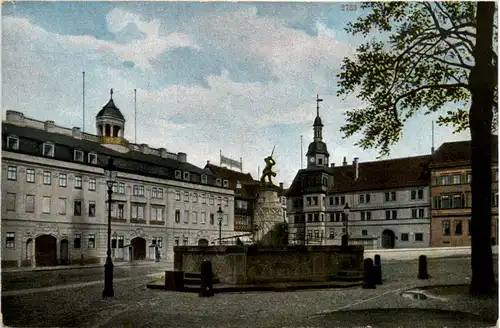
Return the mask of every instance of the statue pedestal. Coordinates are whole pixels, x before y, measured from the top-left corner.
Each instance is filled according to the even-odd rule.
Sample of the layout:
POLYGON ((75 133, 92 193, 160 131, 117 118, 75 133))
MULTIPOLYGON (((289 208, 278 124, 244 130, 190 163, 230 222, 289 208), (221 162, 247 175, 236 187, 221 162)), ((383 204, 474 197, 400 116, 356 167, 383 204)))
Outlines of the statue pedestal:
POLYGON ((276 242, 276 238, 273 234, 278 226, 284 222, 281 202, 277 192, 277 187, 271 183, 267 182, 261 182, 259 194, 255 211, 255 216, 254 221, 258 228, 254 235, 254 241, 263 246, 273 246, 276 242))

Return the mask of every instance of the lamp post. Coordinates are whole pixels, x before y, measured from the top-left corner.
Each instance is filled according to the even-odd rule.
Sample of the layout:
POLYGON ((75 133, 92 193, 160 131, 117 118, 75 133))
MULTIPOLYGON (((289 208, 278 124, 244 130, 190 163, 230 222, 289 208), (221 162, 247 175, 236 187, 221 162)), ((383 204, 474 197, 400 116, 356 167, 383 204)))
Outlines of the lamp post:
POLYGON ((345 233, 345 241, 343 237, 342 242, 343 246, 347 246, 348 244, 349 236, 348 227, 348 223, 350 208, 348 204, 349 203, 346 203, 343 210, 344 215, 345 233))
POLYGON ((221 206, 219 203, 219 208, 217 212, 218 216, 219 230, 219 245, 221 245, 221 232, 223 216, 223 212, 221 208, 221 206))
POLYGON ((113 186, 116 180, 117 173, 114 166, 112 157, 110 158, 106 167, 104 171, 105 173, 106 182, 108 187, 107 194, 108 192, 108 222, 107 245, 107 256, 105 264, 105 268, 104 287, 102 294, 103 297, 114 297, 113 282, 113 265, 111 257, 111 212, 112 200, 113 186))

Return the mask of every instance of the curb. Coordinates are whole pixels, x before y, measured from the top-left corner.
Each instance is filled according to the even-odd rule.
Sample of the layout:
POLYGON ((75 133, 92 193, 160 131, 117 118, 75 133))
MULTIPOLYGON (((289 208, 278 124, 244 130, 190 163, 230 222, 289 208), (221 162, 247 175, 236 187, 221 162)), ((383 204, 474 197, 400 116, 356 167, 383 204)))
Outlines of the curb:
MULTIPOLYGON (((24 268, 1 268, 1 273, 14 273, 31 272, 48 271, 71 270, 81 269, 96 268, 103 268, 105 264, 93 264, 91 265, 74 265, 64 266, 46 267, 24 268)), ((133 263, 128 262, 124 263, 117 262, 119 263, 113 263, 114 267, 143 267, 152 266, 159 265, 157 266, 164 265, 173 265, 173 262, 155 262, 133 263)))

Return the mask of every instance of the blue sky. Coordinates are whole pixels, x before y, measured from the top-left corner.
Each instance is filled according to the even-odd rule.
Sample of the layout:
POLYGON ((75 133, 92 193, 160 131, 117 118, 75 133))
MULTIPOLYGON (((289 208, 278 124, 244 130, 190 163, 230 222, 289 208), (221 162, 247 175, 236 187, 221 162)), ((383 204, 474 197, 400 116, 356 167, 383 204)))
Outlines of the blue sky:
MULTIPOLYGON (((53 2, 15 2, 2 5, 2 88, 3 110, 16 110, 39 120, 52 120, 67 127, 82 126, 82 72, 86 71, 86 132, 95 133, 95 115, 109 99, 109 89, 114 88, 114 100, 127 119, 125 134, 130 141, 134 142, 134 88, 137 89, 137 142, 165 148, 173 152, 186 152, 191 163, 203 167, 207 160, 218 164, 220 149, 225 156, 243 160, 244 170, 257 178, 257 168, 265 166, 263 160, 276 144, 278 180, 290 184, 300 166, 300 135, 304 138, 304 155, 312 136, 312 123, 315 116, 315 98, 317 92, 324 99, 321 109, 325 139, 333 162, 340 164, 345 155, 350 163, 355 156, 362 161, 372 161, 378 154, 377 150, 363 150, 353 145, 359 138, 343 139, 339 130, 346 110, 363 106, 354 96, 344 100, 336 97, 337 83, 336 77, 343 57, 351 55, 363 39, 345 34, 343 29, 347 22, 355 19, 362 11, 341 11, 341 2, 321 3, 269 3, 53 2)), ((403 138, 392 150, 391 158, 429 153, 431 146, 431 121, 435 116, 421 114, 408 121, 403 138)), ((469 139, 469 133, 452 134, 452 128, 435 126, 436 149, 442 142, 469 139)))

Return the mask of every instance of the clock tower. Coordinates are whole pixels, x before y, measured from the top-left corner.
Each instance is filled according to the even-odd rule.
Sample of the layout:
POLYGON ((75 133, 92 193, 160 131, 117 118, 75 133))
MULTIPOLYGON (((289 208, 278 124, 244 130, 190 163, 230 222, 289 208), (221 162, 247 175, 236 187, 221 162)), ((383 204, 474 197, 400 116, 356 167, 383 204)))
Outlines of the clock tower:
POLYGON ((329 153, 328 153, 326 144, 323 142, 322 133, 323 124, 319 115, 319 103, 323 101, 323 99, 320 99, 318 94, 316 99, 317 105, 317 115, 314 121, 313 127, 314 133, 314 137, 313 142, 310 143, 308 150, 306 154, 307 160, 307 168, 316 167, 328 167, 329 153))

